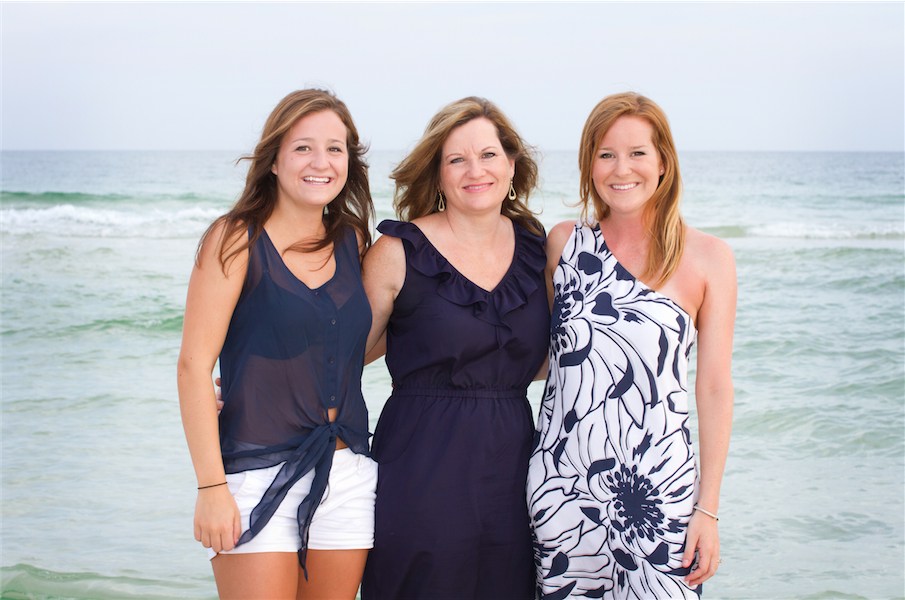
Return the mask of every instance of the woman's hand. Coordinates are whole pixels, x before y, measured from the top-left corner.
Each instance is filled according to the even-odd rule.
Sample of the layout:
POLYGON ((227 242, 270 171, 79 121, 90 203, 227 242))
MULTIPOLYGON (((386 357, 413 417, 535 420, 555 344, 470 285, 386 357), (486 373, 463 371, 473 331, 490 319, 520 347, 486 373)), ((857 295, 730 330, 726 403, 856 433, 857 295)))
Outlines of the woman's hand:
POLYGON ((682 566, 687 568, 692 566, 697 552, 697 563, 694 570, 685 578, 689 586, 695 587, 701 584, 714 575, 719 567, 720 559, 718 527, 716 519, 695 509, 690 521, 687 532, 685 551, 683 555, 682 566))
POLYGON ((196 502, 194 521, 194 531, 195 537, 205 548, 210 548, 216 552, 234 549, 241 533, 241 520, 239 511, 234 499, 226 484, 199 490, 196 502))
POLYGON ((216 398, 217 414, 219 415, 222 410, 224 406, 224 401, 222 400, 221 381, 221 377, 215 377, 215 394, 216 398))

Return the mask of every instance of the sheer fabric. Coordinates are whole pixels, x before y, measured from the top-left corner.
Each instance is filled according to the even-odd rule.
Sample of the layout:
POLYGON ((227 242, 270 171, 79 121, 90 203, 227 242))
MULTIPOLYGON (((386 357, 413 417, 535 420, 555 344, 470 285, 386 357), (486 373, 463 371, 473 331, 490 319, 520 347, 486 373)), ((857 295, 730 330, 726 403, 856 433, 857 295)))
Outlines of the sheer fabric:
POLYGON ((298 558, 304 567, 307 544, 308 526, 325 490, 337 437, 342 439, 355 453, 368 455, 368 414, 360 388, 366 339, 371 323, 371 311, 362 285, 356 236, 350 228, 334 249, 336 268, 334 276, 320 287, 312 290, 291 273, 265 230, 250 249, 247 276, 220 355, 220 366, 224 407, 220 415, 220 443, 227 474, 284 464, 272 485, 252 512, 249 529, 241 534, 239 545, 249 540, 264 527, 292 485, 312 469, 316 472, 310 493, 297 509, 302 543, 298 558), (333 423, 327 417, 330 407, 338 410, 333 423))

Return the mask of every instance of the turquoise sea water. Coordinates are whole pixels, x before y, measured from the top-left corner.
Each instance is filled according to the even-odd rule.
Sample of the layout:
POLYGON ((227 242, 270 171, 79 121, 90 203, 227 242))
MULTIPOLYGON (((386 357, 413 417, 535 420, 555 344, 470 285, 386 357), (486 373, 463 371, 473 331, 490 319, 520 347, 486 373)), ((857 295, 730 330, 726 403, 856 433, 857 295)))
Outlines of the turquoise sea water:
MULTIPOLYGON (((217 597, 206 555, 192 537, 195 483, 179 420, 175 374, 186 285, 198 237, 211 220, 226 210, 241 189, 245 167, 233 165, 238 152, 3 152, 0 178, 2 463, 2 515, 0 557, 3 598, 150 599, 217 597)), ((682 208, 690 224, 725 238, 735 250, 739 276, 739 302, 734 361, 736 404, 734 433, 721 501, 722 569, 705 588, 705 598, 744 599, 905 598, 905 161, 902 153, 689 153, 681 156, 686 189, 682 208)), ((542 188, 531 200, 546 226, 576 215, 577 170, 574 152, 542 156, 542 188)), ((369 156, 378 218, 392 217, 390 171, 401 153, 385 152, 369 156)), ((366 368, 364 385, 373 427, 390 385, 382 363, 366 368)), ((536 407, 542 383, 530 389, 536 407)))

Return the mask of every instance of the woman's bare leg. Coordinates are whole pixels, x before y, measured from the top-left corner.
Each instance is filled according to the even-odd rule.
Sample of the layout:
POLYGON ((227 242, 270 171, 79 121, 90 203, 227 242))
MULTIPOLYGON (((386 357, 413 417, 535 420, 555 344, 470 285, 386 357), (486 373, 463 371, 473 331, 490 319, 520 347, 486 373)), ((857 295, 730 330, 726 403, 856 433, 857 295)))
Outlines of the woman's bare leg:
POLYGON ((211 560, 220 599, 225 600, 295 600, 298 592, 299 570, 297 553, 291 552, 269 552, 267 553, 232 554, 220 554, 211 560))
POLYGON ((297 600, 354 600, 358 592, 368 553, 368 549, 342 550, 314 550, 308 549, 306 564, 308 571, 308 580, 306 581, 300 567, 298 571, 298 587, 297 600))

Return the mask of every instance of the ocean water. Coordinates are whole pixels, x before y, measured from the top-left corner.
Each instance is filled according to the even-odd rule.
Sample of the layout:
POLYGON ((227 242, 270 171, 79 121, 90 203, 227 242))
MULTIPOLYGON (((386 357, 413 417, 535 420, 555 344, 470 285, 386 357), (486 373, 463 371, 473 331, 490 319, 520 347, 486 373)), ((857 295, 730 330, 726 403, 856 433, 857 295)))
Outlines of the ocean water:
MULTIPOLYGON (((185 293, 197 239, 210 221, 227 209, 242 187, 245 169, 230 152, 2 152, 0 178, 2 454, 2 522, 0 526, 2 598, 150 599, 217 597, 207 557, 192 536, 195 482, 181 427, 174 379, 185 293)), ((705 599, 884 599, 905 597, 905 163, 902 153, 686 153, 681 156, 685 186, 683 211, 690 224, 726 239, 735 250, 740 281, 734 362, 736 408, 732 443, 720 506, 723 567, 705 587, 705 599)), ((531 199, 546 227, 577 214, 578 166, 573 152, 551 152, 541 157, 542 188, 531 199)), ((378 219, 392 217, 390 171, 402 154, 376 151, 369 158, 378 219)), ((366 367, 364 387, 373 426, 390 387, 382 362, 366 367)), ((543 384, 533 384, 530 397, 536 408, 543 384)))

